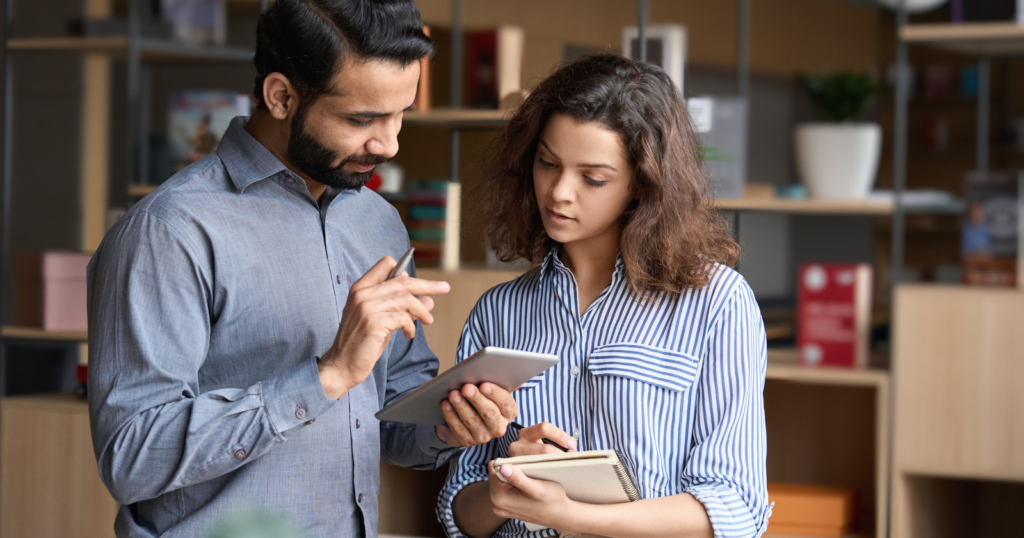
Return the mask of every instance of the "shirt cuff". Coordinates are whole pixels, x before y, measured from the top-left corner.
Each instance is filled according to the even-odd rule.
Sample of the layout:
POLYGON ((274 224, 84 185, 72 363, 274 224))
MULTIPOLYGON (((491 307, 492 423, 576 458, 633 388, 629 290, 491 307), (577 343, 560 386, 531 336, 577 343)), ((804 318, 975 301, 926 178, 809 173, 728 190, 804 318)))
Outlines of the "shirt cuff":
POLYGON ((441 465, 446 462, 454 455, 461 452, 461 448, 453 447, 442 441, 436 433, 435 426, 430 425, 416 424, 415 441, 422 452, 433 458, 437 461, 437 465, 441 465))
POLYGON ((759 537, 766 531, 772 506, 763 506, 757 510, 760 514, 759 518, 752 516, 751 509, 733 489, 723 484, 705 483, 687 488, 686 492, 692 495, 703 504, 710 520, 716 538, 733 537, 759 537))
POLYGON ((336 401, 327 397, 321 382, 315 356, 261 383, 263 400, 271 423, 278 433, 282 433, 305 424, 309 424, 333 406, 336 401))

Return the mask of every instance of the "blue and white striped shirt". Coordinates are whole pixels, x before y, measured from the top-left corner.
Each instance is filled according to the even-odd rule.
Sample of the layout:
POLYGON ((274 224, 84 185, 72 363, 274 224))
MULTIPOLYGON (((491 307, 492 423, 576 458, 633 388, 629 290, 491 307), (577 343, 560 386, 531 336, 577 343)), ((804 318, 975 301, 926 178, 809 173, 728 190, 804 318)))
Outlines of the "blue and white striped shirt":
MULTIPOLYGON (((539 269, 488 291, 477 304, 465 325, 457 355, 460 362, 485 345, 559 355, 560 362, 513 393, 520 409, 518 421, 526 426, 549 421, 577 438, 579 450, 616 449, 647 499, 689 492, 705 506, 717 537, 748 537, 763 534, 770 514, 766 488, 766 443, 763 397, 766 363, 766 338, 760 313, 751 289, 737 272, 725 266, 716 266, 708 286, 675 296, 663 292, 641 303, 631 297, 621 257, 617 262, 612 281, 581 317, 577 289, 573 274, 558 259, 556 247, 546 258, 539 269)), ((439 497, 438 516, 450 537, 464 536, 454 523, 451 501, 468 484, 487 480, 487 462, 505 456, 516 435, 512 429, 504 437, 469 449, 451 466, 449 478, 439 497)), ((554 529, 532 533, 518 520, 509 520, 495 534, 500 537, 553 536, 554 529)))

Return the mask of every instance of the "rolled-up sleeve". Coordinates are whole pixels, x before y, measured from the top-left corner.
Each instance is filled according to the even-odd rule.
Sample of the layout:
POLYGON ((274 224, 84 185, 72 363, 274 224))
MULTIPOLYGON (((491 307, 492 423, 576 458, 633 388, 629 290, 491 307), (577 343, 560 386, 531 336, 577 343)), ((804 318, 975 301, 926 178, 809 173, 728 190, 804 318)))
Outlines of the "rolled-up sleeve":
POLYGON ((741 281, 731 291, 718 312, 699 383, 691 452, 681 478, 684 490, 699 500, 705 507, 717 537, 743 537, 760 536, 765 531, 771 511, 767 496, 766 481, 766 440, 764 410, 762 397, 766 370, 766 338, 759 309, 749 285, 741 281))
POLYGON ((118 223, 107 236, 89 266, 89 397, 92 438, 101 478, 119 504, 129 504, 226 474, 256 459, 287 439, 287 432, 326 412, 335 403, 324 394, 314 357, 300 358, 298 363, 249 387, 200 391, 199 371, 206 358, 211 331, 212 278, 209 261, 197 241, 154 214, 140 212, 118 223))

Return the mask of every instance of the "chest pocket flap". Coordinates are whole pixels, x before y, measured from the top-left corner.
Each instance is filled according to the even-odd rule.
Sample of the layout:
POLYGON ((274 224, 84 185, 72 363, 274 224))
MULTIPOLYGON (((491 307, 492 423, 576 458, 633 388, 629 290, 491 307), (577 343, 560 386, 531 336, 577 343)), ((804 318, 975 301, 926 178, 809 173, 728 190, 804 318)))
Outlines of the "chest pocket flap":
POLYGON ((589 372, 595 376, 616 376, 636 380, 669 390, 682 392, 690 388, 697 374, 700 359, 689 354, 667 349, 632 343, 614 343, 597 347, 591 354, 588 363, 589 372))

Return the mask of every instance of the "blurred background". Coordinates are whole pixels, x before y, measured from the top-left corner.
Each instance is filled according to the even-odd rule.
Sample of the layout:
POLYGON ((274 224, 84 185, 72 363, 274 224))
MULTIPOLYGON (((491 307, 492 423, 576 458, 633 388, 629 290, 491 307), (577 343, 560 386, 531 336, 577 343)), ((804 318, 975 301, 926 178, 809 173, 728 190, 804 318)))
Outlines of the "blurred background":
MULTIPOLYGON (((770 495, 776 506, 768 532, 772 536, 1024 536, 1016 511, 1024 502, 1024 296, 1018 291, 1021 170, 1024 166, 1024 0, 416 0, 438 53, 426 61, 415 110, 405 115, 398 156, 379 168, 370 186, 398 209, 409 230, 421 276, 451 281, 453 293, 439 300, 427 337, 443 368, 450 367, 463 322, 484 290, 523 273, 524 267, 498 263, 483 240, 461 225, 460 217, 479 181, 481 154, 525 95, 560 62, 607 50, 660 64, 678 84, 700 137, 717 207, 744 250, 738 269, 750 283, 761 307, 770 345, 765 391, 770 495)), ((99 481, 91 445, 86 404, 85 266, 107 229, 132 205, 181 168, 215 149, 231 117, 251 112, 255 23, 266 3, 258 0, 6 0, 5 11, 3 170, 0 269, 0 537, 111 536, 116 505, 99 481)), ((382 464, 381 534, 443 537, 432 510, 446 471, 414 472, 382 464)))

